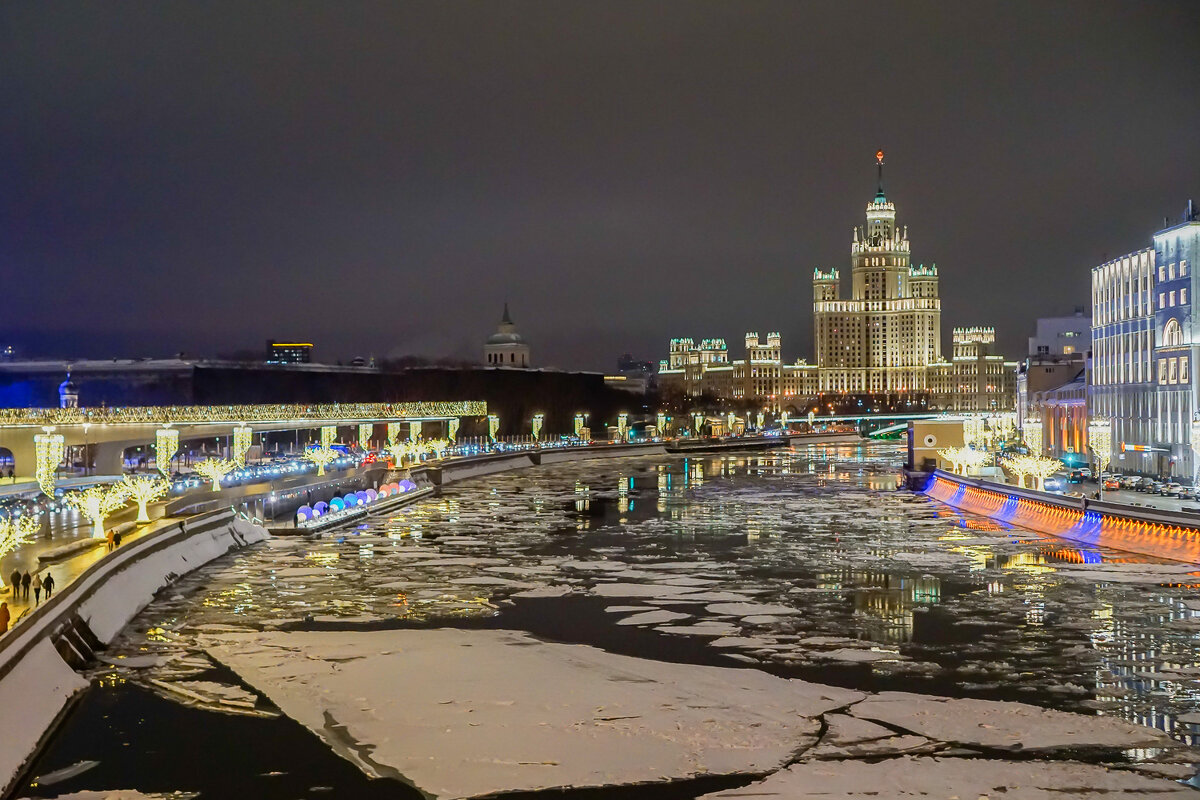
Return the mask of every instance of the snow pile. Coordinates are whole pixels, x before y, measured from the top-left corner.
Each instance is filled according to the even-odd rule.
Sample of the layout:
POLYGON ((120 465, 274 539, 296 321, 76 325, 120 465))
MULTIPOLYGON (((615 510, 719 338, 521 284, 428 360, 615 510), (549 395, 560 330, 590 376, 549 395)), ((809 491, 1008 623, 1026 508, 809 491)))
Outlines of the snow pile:
POLYGON ((1080 800, 1102 796, 1150 798, 1195 798, 1195 791, 1176 783, 1094 765, 1071 762, 1042 762, 920 757, 902 757, 871 763, 856 761, 803 761, 750 786, 704 795, 702 800, 729 800, 735 798, 769 798, 841 800, 919 797, 946 799, 1003 798, 1007 800, 1080 800))
POLYGON ((0 708, 6 709, 9 715, 0 752, 0 775, 13 776, 36 747, 43 732, 48 729, 72 695, 89 685, 67 665, 48 638, 39 641, 19 659, 15 660, 11 669, 0 681, 0 708))
POLYGON ((447 798, 563 787, 596 787, 682 779, 706 774, 765 773, 781 767, 817 740, 820 714, 861 700, 861 693, 778 678, 762 672, 640 660, 584 646, 542 643, 520 632, 445 630, 354 632, 311 632, 215 635, 207 638, 210 653, 275 702, 283 712, 325 738, 335 750, 371 776, 402 777, 433 796, 447 798))

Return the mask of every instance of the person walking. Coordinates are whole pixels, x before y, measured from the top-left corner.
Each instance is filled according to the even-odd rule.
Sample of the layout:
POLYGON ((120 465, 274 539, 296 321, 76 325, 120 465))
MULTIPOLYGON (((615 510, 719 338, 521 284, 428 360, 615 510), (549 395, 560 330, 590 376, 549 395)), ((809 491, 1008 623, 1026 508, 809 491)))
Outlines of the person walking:
POLYGON ((17 599, 20 590, 21 576, 19 569, 15 569, 13 573, 10 576, 10 584, 13 588, 13 596, 14 600, 17 599))
POLYGON ((8 630, 10 619, 10 613, 7 602, 0 602, 0 633, 6 632, 8 630))
POLYGON ((7 476, 11 483, 15 484, 15 477, 14 468, 10 466, 7 471, 7 476))
POLYGON ((34 591, 35 605, 40 605, 40 596, 43 583, 40 575, 35 573, 32 582, 32 587, 34 591))
POLYGON ((122 534, 118 531, 113 531, 113 544, 114 548, 120 546, 121 542, 122 534))
POLYGON ((106 532, 107 550, 110 551, 114 548, 114 531, 111 529, 106 532))
POLYGON ((47 600, 51 598, 54 586, 54 580, 51 573, 48 572, 43 583, 46 592, 47 600))
POLYGON ((22 576, 21 581, 23 592, 23 599, 28 600, 31 583, 31 576, 27 570, 22 576))

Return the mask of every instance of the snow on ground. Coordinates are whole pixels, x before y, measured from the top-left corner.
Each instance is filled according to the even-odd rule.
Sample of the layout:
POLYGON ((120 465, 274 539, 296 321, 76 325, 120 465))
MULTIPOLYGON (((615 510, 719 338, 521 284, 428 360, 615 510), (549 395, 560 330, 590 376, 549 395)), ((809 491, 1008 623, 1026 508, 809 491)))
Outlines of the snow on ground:
POLYGON ((315 632, 214 635, 208 651, 371 776, 405 777, 423 791, 441 798, 473 797, 493 793, 561 787, 607 786, 688 778, 706 774, 763 773, 783 767, 795 753, 816 742, 820 714, 860 700, 862 693, 779 678, 757 671, 656 662, 611 654, 591 647, 544 643, 514 631, 441 630, 378 631, 369 633, 315 632))
POLYGON ((1154 800, 1158 798, 1196 798, 1195 791, 1172 781, 1159 779, 1082 763, 989 760, 925 757, 900 757, 867 764, 861 761, 802 761, 749 786, 705 795, 701 800, 728 800, 739 798, 803 800, 807 798, 826 800, 880 800, 884 798, 916 797, 971 800, 1086 800, 1103 796, 1154 800))

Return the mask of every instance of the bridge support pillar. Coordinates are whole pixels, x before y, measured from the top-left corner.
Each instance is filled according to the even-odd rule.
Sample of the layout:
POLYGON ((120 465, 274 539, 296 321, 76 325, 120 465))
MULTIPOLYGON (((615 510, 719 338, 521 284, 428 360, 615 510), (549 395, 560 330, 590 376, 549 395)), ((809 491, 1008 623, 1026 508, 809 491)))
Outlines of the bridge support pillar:
POLYGON ((94 460, 95 474, 102 475, 121 475, 124 471, 124 451, 129 445, 123 442, 103 442, 94 445, 94 460))

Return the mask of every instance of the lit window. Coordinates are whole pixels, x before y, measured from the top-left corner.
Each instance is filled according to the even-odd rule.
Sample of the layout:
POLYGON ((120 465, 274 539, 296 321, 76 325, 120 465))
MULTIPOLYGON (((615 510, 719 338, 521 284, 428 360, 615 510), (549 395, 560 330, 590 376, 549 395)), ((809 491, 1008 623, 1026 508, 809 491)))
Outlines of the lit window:
POLYGON ((1188 274, 1187 270, 1188 266, 1188 262, 1185 260, 1180 260, 1179 265, 1179 276, 1184 278, 1188 274))
POLYGON ((1176 294, 1175 290, 1171 290, 1168 294, 1169 307, 1174 307, 1176 304, 1176 294))
POLYGON ((1184 356, 1179 358, 1179 383, 1189 383, 1189 370, 1188 357, 1184 356))
POLYGON ((1159 265, 1158 275, 1159 281, 1166 281, 1166 265, 1159 265))
POLYGON ((1185 305, 1187 302, 1188 290, 1187 288, 1183 288, 1179 290, 1179 299, 1180 305, 1185 305))
POLYGON ((1174 280, 1176 276, 1176 262, 1171 262, 1168 266, 1168 279, 1174 280))
POLYGON ((1166 307, 1166 300, 1165 293, 1159 293, 1159 308, 1161 309, 1166 307))
POLYGON ((1167 381, 1167 371, 1165 359, 1163 360, 1159 360, 1158 365, 1158 383, 1165 385, 1167 381))
POLYGON ((1168 384, 1176 384, 1178 380, 1178 358, 1171 358, 1169 361, 1169 371, 1168 384))

